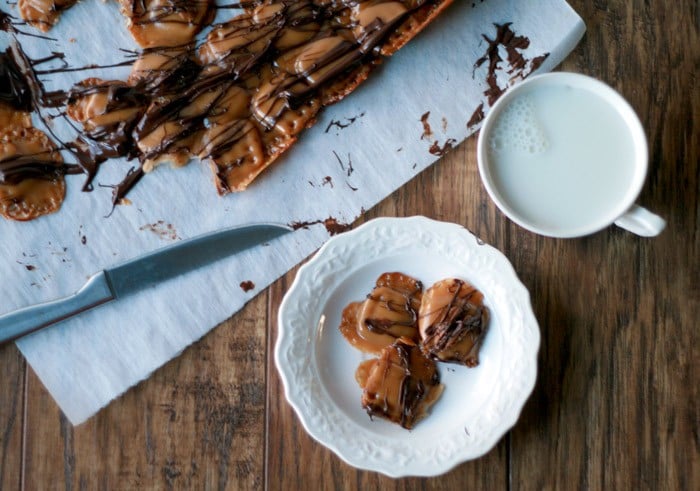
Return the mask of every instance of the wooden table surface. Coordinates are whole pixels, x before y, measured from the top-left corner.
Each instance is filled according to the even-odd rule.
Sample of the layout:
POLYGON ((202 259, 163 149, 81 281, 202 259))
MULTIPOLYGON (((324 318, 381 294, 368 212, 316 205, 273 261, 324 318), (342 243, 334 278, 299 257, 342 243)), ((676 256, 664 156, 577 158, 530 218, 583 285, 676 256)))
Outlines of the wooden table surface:
POLYGON ((14 345, 0 348, 0 489, 335 489, 647 489, 700 490, 698 386, 698 333, 700 313, 700 201, 700 86, 700 8, 696 0, 570 0, 589 27, 585 38, 560 69, 588 74, 608 82, 628 99, 643 121, 650 144, 650 172, 639 202, 667 218, 669 227, 655 239, 640 238, 614 227, 583 239, 561 240, 538 237, 517 227, 496 210, 479 181, 472 137, 363 217, 422 215, 465 225, 484 240, 504 252, 531 293, 542 336, 537 384, 515 427, 483 458, 461 465, 439 478, 394 480, 350 467, 306 434, 285 398, 272 356, 277 330, 277 309, 297 270, 291 271, 233 317, 84 424, 71 426, 14 345))

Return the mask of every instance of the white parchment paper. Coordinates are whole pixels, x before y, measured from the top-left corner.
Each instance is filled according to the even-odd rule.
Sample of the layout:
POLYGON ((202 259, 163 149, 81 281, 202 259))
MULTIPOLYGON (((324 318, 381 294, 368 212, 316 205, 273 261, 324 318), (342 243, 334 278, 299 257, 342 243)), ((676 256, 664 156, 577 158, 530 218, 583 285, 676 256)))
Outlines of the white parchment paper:
MULTIPOLYGON (((298 144, 261 176, 246 192, 218 197, 207 168, 195 162, 180 170, 164 166, 144 178, 129 195, 132 205, 119 206, 109 218, 111 189, 98 186, 90 193, 81 192, 82 176, 68 177, 68 195, 60 212, 25 224, 0 219, 0 313, 74 293, 95 272, 172 242, 233 225, 260 222, 322 222, 330 217, 346 225, 439 158, 436 153, 449 141, 460 142, 477 129, 467 125, 477 107, 485 101, 487 63, 474 68, 489 46, 483 36, 494 39, 497 24, 511 22, 513 31, 530 39, 530 46, 521 52, 527 61, 550 53, 538 71, 551 70, 575 47, 586 27, 564 0, 489 0, 478 2, 457 0, 443 15, 373 74, 370 79, 339 104, 325 110, 314 127, 303 134, 298 144), (427 112, 432 134, 426 135, 421 119, 427 112)), ((255 295, 319 247, 330 235, 323 223, 315 223, 282 238, 135 295, 85 313, 17 342, 21 351, 71 422, 81 423, 231 315, 255 295), (251 280, 256 287, 246 293, 239 284, 251 280)), ((19 36, 30 57, 40 58, 52 51, 63 51, 70 66, 104 65, 125 60, 120 48, 136 50, 115 2, 84 0, 67 12, 50 34, 56 41, 19 36)), ((125 79, 129 68, 62 74, 46 78, 47 89, 67 89, 75 82, 90 76, 125 79)), ((532 63, 513 71, 504 49, 496 78, 503 87, 532 71, 532 63)), ((132 164, 117 160, 104 165, 95 183, 117 184, 132 164)), ((18 17, 14 4, 1 0, 0 8, 18 17)), ((54 129, 60 136, 71 135, 57 118, 54 129)), ((222 22, 234 14, 222 8, 216 19, 222 22)), ((0 48, 8 44, 8 37, 0 37, 0 48)))

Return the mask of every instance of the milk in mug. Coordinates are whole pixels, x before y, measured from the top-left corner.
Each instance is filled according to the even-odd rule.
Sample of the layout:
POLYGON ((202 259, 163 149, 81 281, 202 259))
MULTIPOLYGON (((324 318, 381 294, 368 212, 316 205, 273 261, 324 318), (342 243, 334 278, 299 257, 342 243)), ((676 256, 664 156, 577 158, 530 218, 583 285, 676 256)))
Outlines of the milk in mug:
POLYGON ((585 229, 592 227, 627 199, 637 166, 636 144, 628 123, 616 109, 599 95, 587 89, 568 85, 535 85, 509 102, 497 115, 486 143, 492 182, 502 201, 525 221, 539 228, 548 230, 585 229))

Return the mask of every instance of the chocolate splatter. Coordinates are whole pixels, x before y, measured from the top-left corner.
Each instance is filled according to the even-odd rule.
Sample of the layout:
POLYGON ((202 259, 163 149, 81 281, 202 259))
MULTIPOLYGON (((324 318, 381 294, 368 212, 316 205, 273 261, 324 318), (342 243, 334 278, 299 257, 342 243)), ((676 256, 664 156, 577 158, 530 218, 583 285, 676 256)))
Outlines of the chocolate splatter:
POLYGON ((239 286, 243 291, 247 293, 255 288, 255 284, 251 281, 250 280, 246 280, 242 282, 241 282, 239 286))
MULTIPOLYGON (((441 147, 438 140, 434 140, 428 150, 432 154, 440 157, 450 150, 457 141, 450 137, 441 147)), ((423 127, 423 133, 420 140, 424 140, 432 137, 433 133, 430 125, 428 121, 430 115, 429 111, 422 115, 421 120, 423 127)), ((447 131, 447 121, 445 117, 441 118, 443 133, 447 131)))
POLYGON ((421 116, 420 120, 423 126, 423 133, 420 138, 422 140, 426 140, 432 137, 433 133, 430 125, 428 121, 430 114, 430 110, 421 116))
MULTIPOLYGON (((487 48, 483 55, 474 64, 472 77, 474 78, 476 70, 488 62, 485 80, 487 88, 484 92, 488 106, 492 106, 496 101, 507 89, 512 82, 518 79, 524 79, 539 68, 548 57, 548 53, 529 59, 522 52, 529 48, 531 43, 529 37, 516 34, 512 27, 512 22, 501 24, 493 24, 496 28, 496 34, 492 40, 486 34, 482 34, 483 39, 487 42, 487 48), (498 84, 498 75, 501 71, 509 75, 508 82, 502 86, 498 84), (505 61, 501 55, 504 50, 507 55, 505 61)), ((468 129, 472 129, 485 118, 483 101, 476 109, 467 124, 468 129)))
POLYGON ((343 162, 343 161, 337 153, 338 152, 332 151, 341 168, 345 172, 346 172, 348 177, 350 177, 354 171, 352 159, 350 154, 348 152, 347 162, 343 162))
POLYGON ((312 225, 318 224, 321 223, 321 219, 316 221, 295 221, 288 224, 293 230, 305 229, 306 230, 312 225))
POLYGON ((339 223, 334 217, 330 217, 323 221, 324 225, 331 236, 345 232, 351 228, 351 224, 347 224, 339 223))
POLYGON ((467 129, 471 129, 478 125, 485 118, 484 107, 483 101, 476 109, 467 123, 467 129))
POLYGON ((321 186, 331 185, 330 186, 332 189, 334 186, 333 184, 332 177, 330 176, 325 176, 321 183, 321 186))
POLYGON ((429 149, 430 153, 439 157, 441 157, 451 150, 457 141, 453 138, 449 138, 441 147, 437 141, 433 142, 433 143, 429 149))
MULTIPOLYGON (((347 161, 348 162, 344 162, 337 153, 336 151, 332 151, 341 168, 346 174, 349 178, 353 174, 354 170, 352 159, 350 154, 348 152, 347 161)), ((352 191, 356 191, 360 188, 352 185, 346 180, 345 183, 352 191)), ((332 182, 331 185, 332 188, 332 182)))
POLYGON ((85 234, 83 234, 83 227, 84 226, 80 225, 78 234, 80 238, 81 244, 86 245, 87 243, 87 238, 85 234))
POLYGON ((33 265, 29 264, 25 264, 24 266, 27 271, 32 271, 36 270, 36 267, 33 265))
POLYGON ((144 225, 139 228, 140 232, 141 231, 147 230, 157 235, 162 239, 167 240, 178 240, 179 238, 177 232, 172 224, 168 223, 166 224, 163 220, 159 220, 153 223, 144 225))
POLYGON ((546 53, 544 54, 536 57, 531 60, 530 65, 530 73, 531 73, 539 69, 546 59, 549 57, 550 53, 546 53))
MULTIPOLYGON (((489 105, 493 105, 500 96, 505 91, 505 87, 500 87, 497 80, 497 73, 500 68, 500 64, 504 61, 500 53, 500 47, 505 48, 509 61, 512 60, 516 63, 524 67, 524 59, 521 54, 517 52, 517 48, 526 49, 530 44, 529 38, 522 36, 517 36, 511 28, 512 22, 502 24, 494 24, 497 30, 496 35, 492 40, 486 34, 482 34, 482 38, 486 41, 488 45, 484 55, 475 62, 474 67, 474 71, 488 61, 488 68, 486 80, 488 88, 484 94, 487 96, 489 105)), ((508 72, 512 73, 513 69, 508 72)))
POLYGON ((290 227, 295 230, 304 229, 308 229, 311 225, 323 224, 330 235, 333 236, 344 232, 351 229, 352 225, 338 222, 336 218, 330 217, 324 220, 308 221, 296 221, 289 224, 290 227))

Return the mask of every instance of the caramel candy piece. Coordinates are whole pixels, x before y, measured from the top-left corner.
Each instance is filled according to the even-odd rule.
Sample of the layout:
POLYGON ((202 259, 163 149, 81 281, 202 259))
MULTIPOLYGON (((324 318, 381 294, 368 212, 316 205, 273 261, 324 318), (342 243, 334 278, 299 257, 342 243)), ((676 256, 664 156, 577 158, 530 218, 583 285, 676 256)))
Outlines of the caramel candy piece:
POLYGON ((206 119, 219 100, 223 97, 226 90, 225 85, 216 85, 209 90, 193 91, 191 98, 175 98, 171 100, 166 97, 152 103, 137 125, 134 135, 138 147, 143 157, 143 168, 145 172, 149 172, 157 165, 163 162, 170 162, 176 166, 183 166, 189 161, 191 156, 200 152, 202 146, 201 141, 206 119))
POLYGON ((435 362, 424 356, 419 347, 411 339, 401 338, 382 350, 379 358, 362 363, 356 373, 356 379, 363 390, 362 399, 362 406, 371 417, 378 416, 399 424, 404 428, 411 429, 421 419, 427 415, 430 408, 440 396, 443 390, 435 362))
POLYGON ((66 110, 67 115, 72 119, 82 124, 86 137, 92 140, 92 145, 100 148, 96 155, 102 158, 108 158, 127 154, 131 147, 130 133, 136 122, 145 109, 146 97, 122 81, 106 81, 95 78, 89 78, 76 85, 69 93, 69 100, 66 110))
POLYGON ((57 23, 62 12, 77 3, 77 0, 18 0, 18 7, 21 17, 31 25, 39 29, 44 32, 46 32, 57 23))
POLYGON ((395 1, 367 1, 363 2, 358 2, 352 9, 352 18, 356 25, 355 32, 357 39, 361 40, 373 31, 400 20, 408 11, 407 7, 401 2, 395 1))
POLYGON ((254 64, 270 47, 280 30, 280 26, 274 23, 256 25, 250 16, 244 15, 233 18, 225 23, 215 25, 198 51, 198 57, 201 64, 210 68, 215 67, 224 70, 234 67, 235 71, 240 73, 244 67, 254 64))
POLYGON ((213 172, 219 194, 245 189, 269 163, 269 159, 265 159, 264 146, 260 131, 254 124, 246 120, 236 120, 232 122, 217 124, 205 134, 204 141, 203 160, 209 164, 213 172))
POLYGON ((290 78, 283 75, 279 75, 261 86, 252 100, 252 113, 257 122, 267 131, 274 131, 278 135, 282 137, 281 141, 285 141, 289 137, 294 137, 307 127, 312 125, 321 107, 318 99, 313 99, 297 108, 291 110, 285 96, 284 89, 290 78))
POLYGON ((364 352, 378 354, 384 348, 390 345, 398 338, 403 337, 417 341, 418 337, 417 324, 419 307, 421 302, 422 288, 421 282, 407 275, 395 272, 382 274, 377 280, 375 287, 364 302, 354 302, 347 306, 343 312, 339 329, 344 337, 355 347, 364 352))
POLYGON ((198 0, 194 1, 182 0, 120 0, 122 13, 128 18, 128 28, 135 41, 143 48, 180 46, 190 43, 201 28, 212 20, 214 13, 212 0, 198 0))
POLYGON ((132 66, 131 72, 127 81, 128 85, 135 86, 152 97, 158 97, 170 94, 180 94, 189 87, 196 77, 199 70, 195 60, 191 55, 193 49, 189 46, 180 46, 172 48, 157 48, 147 49, 142 52, 132 66))
POLYGON ((418 323, 424 354, 436 360, 461 364, 471 367, 478 365, 478 353, 487 330, 489 315, 488 309, 483 304, 483 294, 467 282, 452 278, 439 281, 429 288, 423 295, 418 323))
POLYGON ((32 126, 32 123, 30 113, 24 111, 20 111, 4 103, 0 103, 0 131, 9 129, 10 128, 28 128, 32 126))
POLYGON ((6 218, 19 221, 28 221, 56 211, 61 207, 65 194, 65 183, 63 175, 62 157, 45 133, 33 127, 5 129, 0 135, 0 214, 6 218))

